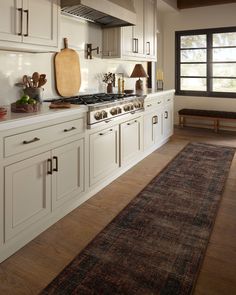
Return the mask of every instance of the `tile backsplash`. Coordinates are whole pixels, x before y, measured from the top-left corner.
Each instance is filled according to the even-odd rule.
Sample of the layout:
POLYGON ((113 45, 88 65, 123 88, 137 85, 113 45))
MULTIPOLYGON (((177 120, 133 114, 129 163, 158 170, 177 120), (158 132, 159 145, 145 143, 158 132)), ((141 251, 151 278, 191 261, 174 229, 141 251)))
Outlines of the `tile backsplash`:
MULTIPOLYGON (((105 73, 109 71, 116 74, 120 73, 124 73, 125 79, 125 89, 134 89, 136 79, 128 78, 134 68, 135 62, 131 61, 125 61, 118 59, 103 59, 95 54, 92 60, 85 59, 84 54, 85 43, 92 43, 94 47, 99 46, 101 50, 102 40, 102 32, 100 27, 83 22, 81 22, 65 17, 61 17, 61 40, 66 36, 69 40, 69 46, 77 51, 80 57, 81 73, 81 84, 80 93, 85 92, 102 92, 106 91, 106 86, 102 81, 102 73, 105 73)), ((47 83, 44 87, 43 98, 56 97, 58 96, 55 88, 54 69, 54 57, 55 53, 31 53, 4 51, 0 50, 0 105, 7 105, 19 98, 22 92, 21 88, 15 85, 15 83, 20 82, 24 74, 29 75, 36 71, 47 75, 47 83)), ((142 64, 146 67, 145 63, 142 64)))

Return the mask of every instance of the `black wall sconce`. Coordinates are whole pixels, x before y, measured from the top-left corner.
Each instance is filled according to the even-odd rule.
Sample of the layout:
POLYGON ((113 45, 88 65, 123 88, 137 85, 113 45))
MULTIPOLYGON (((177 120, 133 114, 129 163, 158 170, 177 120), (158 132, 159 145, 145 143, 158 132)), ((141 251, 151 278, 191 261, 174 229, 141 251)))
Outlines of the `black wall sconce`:
POLYGON ((92 59, 92 51, 96 50, 97 54, 99 54, 99 47, 93 48, 92 49, 92 44, 88 43, 90 44, 86 44, 85 54, 85 58, 90 59, 92 59))

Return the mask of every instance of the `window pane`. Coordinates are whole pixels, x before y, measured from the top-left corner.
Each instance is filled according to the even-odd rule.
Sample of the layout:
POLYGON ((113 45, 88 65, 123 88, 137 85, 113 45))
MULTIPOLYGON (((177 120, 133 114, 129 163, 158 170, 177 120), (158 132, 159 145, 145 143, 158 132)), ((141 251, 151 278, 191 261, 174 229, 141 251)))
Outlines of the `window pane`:
POLYGON ((217 47, 232 46, 236 46, 236 32, 232 32, 228 33, 221 33, 213 34, 213 47, 217 47))
POLYGON ((218 92, 236 92, 236 79, 213 79, 213 91, 218 92))
POLYGON ((181 36, 181 48, 206 48, 206 35, 190 35, 188 36, 181 36))
POLYGON ((204 78, 181 78, 181 82, 180 89, 183 90, 201 91, 206 91, 206 79, 204 78))
POLYGON ((216 48, 218 49, 213 49, 213 61, 236 61, 236 48, 216 48))
POLYGON ((206 76, 206 64, 181 64, 181 76, 206 76))
POLYGON ((213 64, 213 76, 216 77, 236 77, 236 63, 222 63, 218 64, 213 64))
POLYGON ((181 50, 181 62, 206 62, 206 50, 204 49, 199 49, 195 50, 181 50))

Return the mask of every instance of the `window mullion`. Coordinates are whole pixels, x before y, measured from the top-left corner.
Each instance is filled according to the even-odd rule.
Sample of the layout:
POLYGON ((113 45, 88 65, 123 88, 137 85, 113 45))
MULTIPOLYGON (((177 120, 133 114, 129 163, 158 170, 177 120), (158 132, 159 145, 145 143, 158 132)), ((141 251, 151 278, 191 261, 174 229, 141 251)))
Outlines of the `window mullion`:
POLYGON ((212 50, 213 44, 213 40, 212 33, 208 32, 207 35, 207 91, 208 93, 212 92, 212 80, 213 68, 212 70, 213 64, 213 53, 212 55, 213 49, 212 50))

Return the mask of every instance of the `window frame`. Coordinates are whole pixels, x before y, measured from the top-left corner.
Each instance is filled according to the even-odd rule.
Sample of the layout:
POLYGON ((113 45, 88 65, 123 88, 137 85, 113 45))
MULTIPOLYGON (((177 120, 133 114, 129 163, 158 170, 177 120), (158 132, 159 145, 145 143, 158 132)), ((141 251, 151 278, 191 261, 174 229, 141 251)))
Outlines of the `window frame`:
MULTIPOLYGON (((212 65, 213 63, 212 58, 213 48, 236 48, 236 46, 227 46, 223 47, 221 46, 217 47, 213 47, 213 34, 218 33, 225 33, 236 32, 236 27, 225 27, 221 28, 202 29, 194 30, 176 31, 175 34, 175 79, 176 95, 187 96, 198 96, 213 97, 217 97, 236 98, 236 92, 217 92, 212 90, 212 79, 214 78, 212 75, 212 65), (181 77, 180 72, 181 63, 181 52, 180 41, 182 36, 197 35, 202 35, 206 35, 207 42, 206 47, 207 52, 206 63, 207 70, 206 77, 207 82, 206 85, 207 91, 180 90, 181 77)), ((236 77, 214 77, 220 79, 224 78, 229 79, 236 79, 236 77)), ((228 62, 213 62, 216 63, 236 63, 236 61, 228 62)), ((184 49, 206 49, 204 48, 198 48, 181 48, 184 49)), ((205 62, 191 62, 191 64, 199 64, 205 62)), ((186 78, 200 78, 195 76, 189 76, 186 78)))

